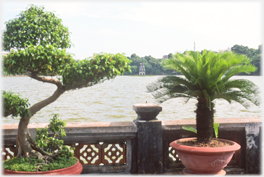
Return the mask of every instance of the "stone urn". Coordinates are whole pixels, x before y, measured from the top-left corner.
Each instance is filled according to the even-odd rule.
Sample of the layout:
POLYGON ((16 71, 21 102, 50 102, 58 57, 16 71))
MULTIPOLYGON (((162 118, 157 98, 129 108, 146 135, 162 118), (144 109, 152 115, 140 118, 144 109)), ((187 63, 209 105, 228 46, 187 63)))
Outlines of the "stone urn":
POLYGON ((147 120, 145 121, 153 120, 157 120, 156 116, 162 111, 162 107, 158 105, 151 103, 143 103, 139 104, 135 104, 133 105, 133 109, 137 114, 138 115, 137 120, 147 120))
POLYGON ((231 160, 233 155, 236 151, 240 149, 240 145, 233 141, 221 139, 217 140, 228 142, 232 145, 224 147, 197 147, 178 144, 179 141, 182 141, 193 140, 197 138, 183 138, 174 141, 170 143, 170 146, 175 149, 182 163, 186 168, 183 170, 183 174, 205 174, 224 175, 227 173, 223 170, 231 160))

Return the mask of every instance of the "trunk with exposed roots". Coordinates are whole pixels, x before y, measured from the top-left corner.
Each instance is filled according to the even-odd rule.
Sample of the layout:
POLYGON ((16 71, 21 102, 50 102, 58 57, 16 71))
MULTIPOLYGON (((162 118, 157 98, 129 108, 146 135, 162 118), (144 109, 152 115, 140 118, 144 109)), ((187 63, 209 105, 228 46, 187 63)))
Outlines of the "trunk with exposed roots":
POLYGON ((57 90, 51 96, 46 99, 39 102, 30 107, 29 110, 28 115, 21 118, 18 127, 17 137, 16 141, 17 151, 17 157, 26 157, 35 156, 40 159, 44 159, 48 160, 54 158, 59 155, 60 151, 51 155, 47 153, 37 146, 31 137, 31 136, 28 129, 28 125, 31 117, 43 108, 50 104, 59 98, 65 91, 65 90, 62 85, 57 79, 40 77, 36 75, 31 75, 30 77, 43 82, 50 83, 57 85, 57 90))

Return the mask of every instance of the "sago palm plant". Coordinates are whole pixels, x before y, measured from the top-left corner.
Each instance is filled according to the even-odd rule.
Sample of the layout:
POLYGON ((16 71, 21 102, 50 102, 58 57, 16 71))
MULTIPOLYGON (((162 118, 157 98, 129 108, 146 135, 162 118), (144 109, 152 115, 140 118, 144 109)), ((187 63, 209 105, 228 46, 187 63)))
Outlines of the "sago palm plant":
POLYGON ((197 100, 196 118, 197 140, 198 143, 209 143, 214 136, 214 131, 213 127, 214 121, 214 105, 213 101, 216 99, 224 99, 231 103, 231 101, 238 102, 248 109, 249 101, 256 105, 259 105, 258 96, 258 87, 251 81, 244 79, 231 79, 232 76, 241 73, 248 73, 256 71, 256 67, 250 64, 250 60, 243 55, 239 55, 232 52, 223 52, 217 53, 210 51, 204 50, 201 55, 199 52, 192 51, 188 51, 182 54, 180 52, 175 54, 172 59, 169 59, 164 62, 164 66, 177 71, 181 73, 185 77, 172 75, 163 77, 152 83, 147 86, 147 90, 157 99, 162 103, 163 102, 169 99, 181 97, 186 97, 186 102, 191 98, 196 98, 197 100))

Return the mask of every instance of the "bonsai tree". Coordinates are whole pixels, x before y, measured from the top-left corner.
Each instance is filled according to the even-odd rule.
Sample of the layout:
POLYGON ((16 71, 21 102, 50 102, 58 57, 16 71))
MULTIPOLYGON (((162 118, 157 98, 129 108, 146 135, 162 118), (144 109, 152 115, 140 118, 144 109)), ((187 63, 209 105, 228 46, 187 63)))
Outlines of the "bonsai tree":
POLYGON ((177 52, 172 58, 165 61, 164 66, 180 72, 185 77, 177 76, 166 76, 152 83, 147 86, 148 92, 152 93, 153 96, 162 103, 167 100, 174 98, 183 97, 187 99, 186 102, 191 98, 197 99, 196 119, 197 139, 197 143, 208 143, 214 138, 214 105, 213 101, 216 99, 224 99, 230 103, 233 101, 240 103, 247 108, 250 106, 249 101, 256 105, 259 105, 258 99, 258 87, 251 81, 243 79, 230 79, 235 75, 243 72, 248 73, 256 71, 256 67, 250 64, 250 60, 246 56, 237 54, 230 52, 223 52, 217 53, 210 51, 204 50, 201 55, 199 52, 192 51, 188 51, 182 54, 177 52))
POLYGON ((124 73, 130 71, 129 60, 122 54, 111 54, 101 53, 91 58, 84 59, 80 61, 74 60, 72 54, 66 53, 66 48, 71 47, 68 28, 62 25, 62 20, 58 18, 51 12, 46 11, 41 7, 30 5, 28 9, 20 13, 18 18, 13 19, 6 22, 6 27, 3 33, 3 45, 4 49, 10 52, 3 57, 3 64, 4 72, 11 74, 25 74, 31 78, 41 82, 53 84, 58 87, 51 96, 29 107, 28 101, 19 97, 11 92, 3 92, 4 102, 4 116, 12 115, 21 117, 18 127, 17 140, 17 146, 18 150, 17 157, 29 157, 33 156, 39 159, 45 159, 49 160, 53 159, 61 153, 60 151, 51 154, 46 152, 36 144, 33 140, 27 128, 31 118, 41 109, 57 100, 64 92, 92 86, 105 80, 114 78, 116 76, 124 73))

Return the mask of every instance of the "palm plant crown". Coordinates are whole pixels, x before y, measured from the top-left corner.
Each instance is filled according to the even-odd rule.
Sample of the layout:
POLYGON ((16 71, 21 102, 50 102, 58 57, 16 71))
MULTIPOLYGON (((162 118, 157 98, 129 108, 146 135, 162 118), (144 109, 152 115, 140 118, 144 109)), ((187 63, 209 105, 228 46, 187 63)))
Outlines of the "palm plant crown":
POLYGON ((214 135, 213 125, 214 107, 213 100, 220 98, 227 100, 230 104, 232 100, 239 103, 247 108, 250 106, 249 101, 256 105, 259 105, 258 96, 258 87, 251 81, 244 79, 229 79, 233 76, 240 73, 248 73, 256 71, 257 68, 251 64, 249 59, 245 56, 236 54, 232 52, 222 52, 216 53, 212 51, 204 50, 201 55, 199 52, 191 51, 187 51, 182 54, 177 52, 172 58, 165 61, 164 66, 182 73, 184 77, 178 76, 172 76, 172 75, 163 77, 152 83, 147 86, 148 91, 157 99, 162 103, 163 102, 169 99, 180 97, 185 97, 187 101, 191 98, 195 98, 198 100, 196 114, 197 141, 201 143, 207 143, 211 141, 214 135))

